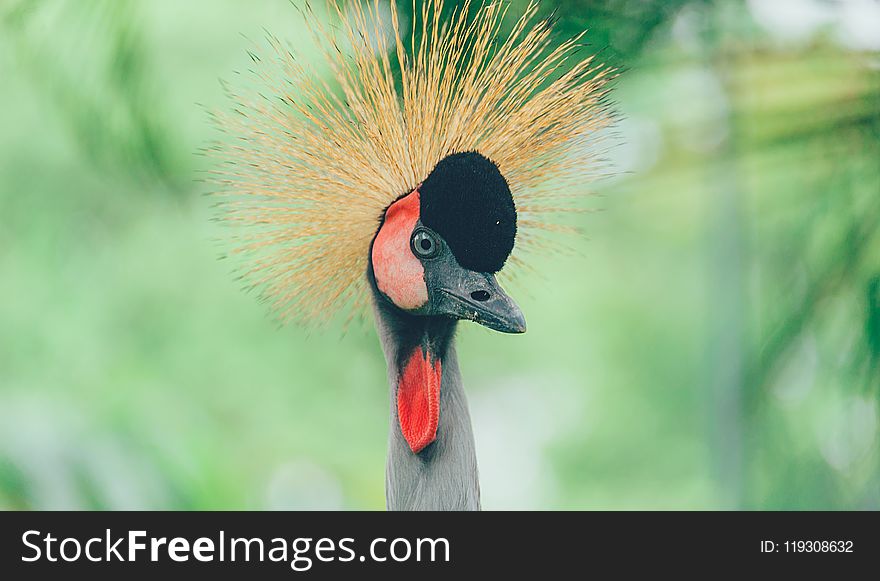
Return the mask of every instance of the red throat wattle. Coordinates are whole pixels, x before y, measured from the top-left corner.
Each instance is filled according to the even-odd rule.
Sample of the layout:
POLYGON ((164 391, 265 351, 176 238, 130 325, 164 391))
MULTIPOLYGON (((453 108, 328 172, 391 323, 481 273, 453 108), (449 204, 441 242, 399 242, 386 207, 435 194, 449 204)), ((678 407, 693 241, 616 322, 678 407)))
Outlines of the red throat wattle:
POLYGON ((438 359, 432 363, 422 348, 418 347, 413 350, 400 375, 397 392, 397 407, 400 426, 403 434, 413 452, 418 453, 435 440, 439 421, 440 405, 441 363, 438 359))

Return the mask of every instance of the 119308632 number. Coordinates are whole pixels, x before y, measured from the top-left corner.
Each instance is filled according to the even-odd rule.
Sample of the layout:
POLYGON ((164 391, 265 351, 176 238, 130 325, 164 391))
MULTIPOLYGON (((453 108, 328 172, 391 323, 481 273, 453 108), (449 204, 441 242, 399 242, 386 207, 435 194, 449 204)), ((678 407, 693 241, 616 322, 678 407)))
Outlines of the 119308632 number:
POLYGON ((840 552, 853 553, 853 541, 849 541, 837 540, 838 541, 818 540, 801 540, 797 541, 785 541, 783 544, 786 552, 840 552))

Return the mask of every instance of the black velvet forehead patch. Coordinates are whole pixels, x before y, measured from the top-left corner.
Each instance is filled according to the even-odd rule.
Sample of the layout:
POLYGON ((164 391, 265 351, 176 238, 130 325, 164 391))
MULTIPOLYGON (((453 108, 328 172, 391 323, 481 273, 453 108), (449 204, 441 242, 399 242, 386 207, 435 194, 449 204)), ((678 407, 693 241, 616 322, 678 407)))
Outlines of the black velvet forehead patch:
POLYGON ((516 232, 517 213, 512 195, 507 182, 493 162, 477 152, 465 152, 449 155, 438 163, 419 189, 420 195, 420 219, 423 224, 443 237, 459 264, 467 269, 479 272, 496 272, 501 269, 513 249, 516 232))

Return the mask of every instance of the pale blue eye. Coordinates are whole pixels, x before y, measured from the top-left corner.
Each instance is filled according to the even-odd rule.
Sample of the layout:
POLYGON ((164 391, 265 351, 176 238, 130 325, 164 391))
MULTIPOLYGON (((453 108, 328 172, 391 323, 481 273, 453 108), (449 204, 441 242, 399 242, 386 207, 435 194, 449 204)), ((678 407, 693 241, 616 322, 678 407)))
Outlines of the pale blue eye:
POLYGON ((415 232, 414 233, 411 240, 411 246, 414 253, 418 256, 424 258, 429 258, 435 256, 437 253, 440 246, 432 234, 425 230, 420 229, 415 232))

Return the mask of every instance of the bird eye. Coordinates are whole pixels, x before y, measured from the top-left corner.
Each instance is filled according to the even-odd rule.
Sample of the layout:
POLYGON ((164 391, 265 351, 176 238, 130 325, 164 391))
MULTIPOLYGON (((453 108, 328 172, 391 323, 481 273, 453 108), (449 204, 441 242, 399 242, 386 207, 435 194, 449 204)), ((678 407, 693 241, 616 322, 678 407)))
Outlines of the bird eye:
POLYGON ((423 229, 419 229, 414 232, 411 241, 411 246, 415 255, 424 258, 431 258, 437 255, 439 251, 439 243, 431 233, 423 229))

